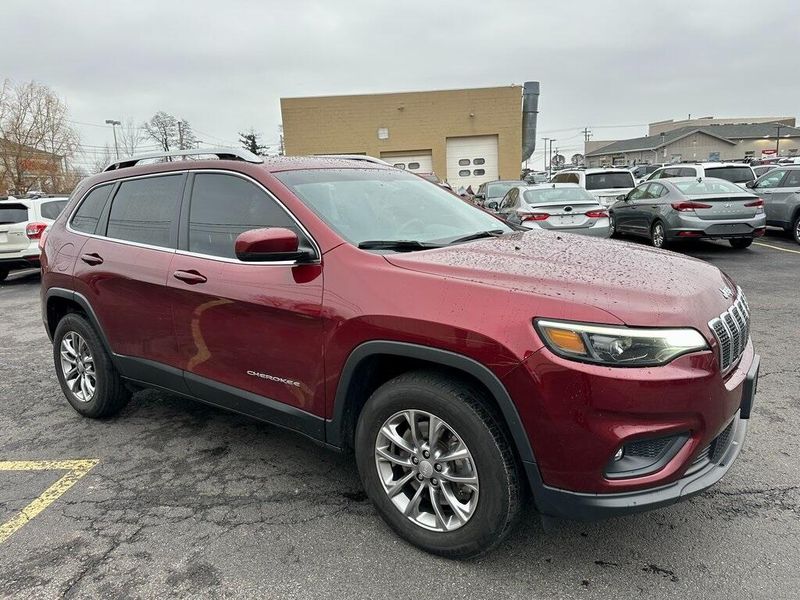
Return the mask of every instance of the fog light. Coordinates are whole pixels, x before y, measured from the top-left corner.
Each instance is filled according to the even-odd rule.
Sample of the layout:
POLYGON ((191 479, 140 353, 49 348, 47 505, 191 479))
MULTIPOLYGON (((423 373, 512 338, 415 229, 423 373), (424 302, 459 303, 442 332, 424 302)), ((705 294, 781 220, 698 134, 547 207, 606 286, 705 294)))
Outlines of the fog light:
POLYGON ((614 455, 613 458, 614 461, 618 461, 622 459, 623 455, 623 449, 621 446, 614 455))

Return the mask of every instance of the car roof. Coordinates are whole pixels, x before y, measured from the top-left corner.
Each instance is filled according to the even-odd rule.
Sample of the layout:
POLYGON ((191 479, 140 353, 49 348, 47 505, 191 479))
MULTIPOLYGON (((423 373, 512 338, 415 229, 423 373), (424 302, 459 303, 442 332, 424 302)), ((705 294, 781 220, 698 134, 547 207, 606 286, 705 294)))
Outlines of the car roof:
POLYGON ((573 170, 573 172, 584 172, 587 174, 593 174, 611 172, 630 173, 630 168, 623 168, 609 167, 607 168, 590 168, 583 170, 573 170))
POLYGON ((579 185, 575 183, 541 183, 539 184, 531 184, 519 187, 524 187, 524 189, 541 189, 564 188, 571 188, 584 189, 579 185))

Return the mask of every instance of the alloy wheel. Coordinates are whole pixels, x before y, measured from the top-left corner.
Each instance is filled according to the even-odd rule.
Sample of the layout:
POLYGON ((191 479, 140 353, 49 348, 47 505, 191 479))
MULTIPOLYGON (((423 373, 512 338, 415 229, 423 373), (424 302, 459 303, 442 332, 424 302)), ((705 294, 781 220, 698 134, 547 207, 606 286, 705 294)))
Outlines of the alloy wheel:
POLYGON ((67 386, 75 398, 81 402, 89 402, 93 399, 97 385, 97 378, 93 356, 84 338, 79 334, 73 331, 69 331, 63 337, 60 346, 60 359, 62 372, 67 386))
POLYGON ((394 414, 384 422, 378 433, 375 444, 375 464, 384 490, 396 508, 411 521, 426 529, 442 532, 453 531, 467 523, 476 510, 479 492, 479 481, 475 462, 469 449, 453 428, 440 418, 428 412, 419 410, 406 410, 394 414))
POLYGON ((795 221, 794 234, 795 242, 800 243, 800 218, 799 218, 795 221))
POLYGON ((654 247, 659 248, 663 247, 664 243, 665 235, 663 226, 661 223, 657 223, 653 226, 652 235, 652 242, 654 247))

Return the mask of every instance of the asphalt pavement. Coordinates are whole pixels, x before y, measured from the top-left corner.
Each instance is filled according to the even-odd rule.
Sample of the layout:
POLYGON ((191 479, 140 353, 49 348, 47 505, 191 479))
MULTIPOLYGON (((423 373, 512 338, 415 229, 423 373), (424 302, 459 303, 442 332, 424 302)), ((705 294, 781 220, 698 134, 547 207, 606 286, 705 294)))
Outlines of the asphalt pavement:
POLYGON ((733 276, 746 292, 753 314, 751 335, 763 361, 759 389, 744 450, 727 477, 709 491, 686 502, 654 512, 595 523, 562 522, 545 532, 532 509, 496 552, 476 561, 455 562, 427 555, 398 539, 381 521, 363 494, 351 456, 334 454, 297 435, 155 390, 138 393, 120 416, 102 422, 82 418, 65 402, 53 372, 51 348, 40 320, 38 272, 20 272, 0 284, 0 598, 104 597, 303 598, 657 598, 800 598, 800 372, 800 248, 787 237, 773 232, 746 251, 735 251, 725 243, 696 242, 678 251, 709 261, 733 276))

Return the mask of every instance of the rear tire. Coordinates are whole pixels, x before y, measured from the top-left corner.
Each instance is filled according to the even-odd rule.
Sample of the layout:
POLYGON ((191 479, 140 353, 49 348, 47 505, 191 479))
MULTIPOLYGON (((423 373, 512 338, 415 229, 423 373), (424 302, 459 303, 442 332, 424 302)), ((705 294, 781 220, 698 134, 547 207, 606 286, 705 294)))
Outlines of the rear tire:
POLYGON ((6 279, 9 274, 9 270, 7 269, 0 269, 0 281, 4 281, 6 279))
POLYGON ((609 213, 609 229, 610 233, 609 237, 612 238, 618 237, 619 235, 616 230, 616 220, 613 213, 609 213))
POLYGON ((745 249, 749 247, 753 242, 753 238, 735 238, 729 240, 730 245, 735 249, 745 249))
POLYGON ((800 214, 798 214, 792 226, 791 233, 796 243, 800 244, 800 214))
POLYGON ((415 371, 400 375, 384 384, 373 393, 359 416, 355 439, 355 451, 358 468, 365 490, 383 519, 399 536, 427 552, 454 559, 473 558, 491 550, 506 536, 519 513, 521 504, 520 477, 514 454, 503 429, 484 403, 484 392, 472 385, 433 371, 415 371), (462 458, 447 459, 457 448, 462 458), (456 483, 449 477, 460 477, 463 483, 456 483), (440 432, 431 436, 431 430, 440 432))
POLYGON ((63 392, 68 401, 77 412, 86 417, 101 418, 113 416, 127 404, 131 395, 115 368, 99 337, 90 323, 83 316, 76 313, 70 313, 61 319, 56 328, 53 341, 53 351, 56 373, 63 392))
POLYGON ((661 221, 657 221, 651 226, 650 237, 650 242, 653 247, 662 249, 667 247, 668 243, 666 237, 666 232, 663 224, 661 221))

